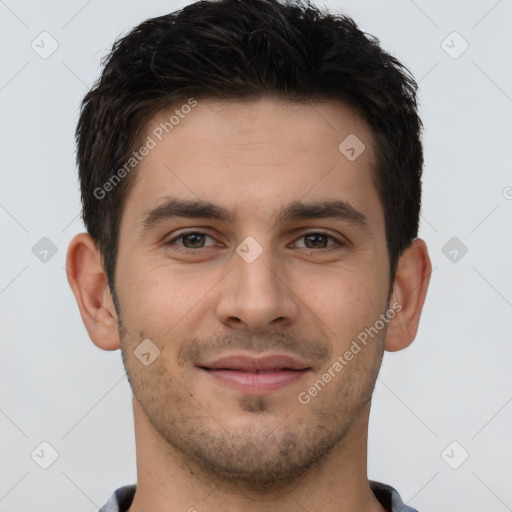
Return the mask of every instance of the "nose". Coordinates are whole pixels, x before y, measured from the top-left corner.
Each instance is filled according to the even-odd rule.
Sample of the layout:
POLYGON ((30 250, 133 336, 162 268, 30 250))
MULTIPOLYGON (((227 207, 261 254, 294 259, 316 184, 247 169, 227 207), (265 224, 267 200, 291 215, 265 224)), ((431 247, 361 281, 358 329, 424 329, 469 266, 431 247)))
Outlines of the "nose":
POLYGON ((216 308, 217 317, 220 322, 232 328, 241 329, 251 332, 263 332, 269 329, 282 328, 292 324, 296 321, 299 311, 299 301, 293 291, 293 285, 290 274, 272 253, 271 248, 266 248, 254 261, 246 260, 237 253, 234 256, 234 266, 223 281, 218 302, 216 308))

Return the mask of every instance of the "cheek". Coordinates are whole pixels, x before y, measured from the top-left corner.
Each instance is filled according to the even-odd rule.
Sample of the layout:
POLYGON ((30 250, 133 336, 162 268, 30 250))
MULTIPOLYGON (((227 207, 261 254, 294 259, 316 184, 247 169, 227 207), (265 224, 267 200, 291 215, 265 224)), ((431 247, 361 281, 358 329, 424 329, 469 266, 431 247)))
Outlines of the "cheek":
POLYGON ((123 269, 124 273, 119 272, 119 298, 121 305, 121 317, 127 329, 141 336, 149 338, 166 351, 173 352, 179 348, 171 340, 191 336, 191 325, 196 328, 201 318, 205 319, 205 308, 208 308, 210 293, 215 293, 216 283, 221 287, 220 281, 227 269, 193 270, 175 264, 147 262, 143 265, 132 264, 123 269))
POLYGON ((379 277, 372 274, 371 266, 367 269, 347 268, 327 269, 323 272, 308 276, 303 273, 297 274, 294 290, 302 301, 326 327, 326 333, 329 337, 333 336, 337 339, 343 339, 357 334, 368 325, 372 324, 384 310, 387 290, 379 277))

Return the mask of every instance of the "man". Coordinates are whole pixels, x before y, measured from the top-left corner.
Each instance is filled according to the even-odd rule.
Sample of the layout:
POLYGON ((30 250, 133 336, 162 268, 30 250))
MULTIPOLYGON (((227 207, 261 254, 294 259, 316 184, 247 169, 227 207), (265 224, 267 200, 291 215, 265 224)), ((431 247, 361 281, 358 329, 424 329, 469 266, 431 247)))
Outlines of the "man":
POLYGON ((417 238, 423 162, 420 119, 417 114, 416 84, 405 67, 380 48, 377 40, 361 32, 350 18, 321 12, 311 5, 264 0, 219 0, 194 3, 180 11, 144 22, 115 44, 99 80, 84 99, 77 129, 77 154, 86 232, 71 241, 67 257, 68 277, 91 340, 104 351, 120 349, 132 389, 137 459, 137 484, 118 488, 101 511, 159 512, 196 511, 412 511, 390 485, 367 480, 367 441, 370 401, 384 352, 405 349, 416 335, 431 270, 426 244, 417 238))

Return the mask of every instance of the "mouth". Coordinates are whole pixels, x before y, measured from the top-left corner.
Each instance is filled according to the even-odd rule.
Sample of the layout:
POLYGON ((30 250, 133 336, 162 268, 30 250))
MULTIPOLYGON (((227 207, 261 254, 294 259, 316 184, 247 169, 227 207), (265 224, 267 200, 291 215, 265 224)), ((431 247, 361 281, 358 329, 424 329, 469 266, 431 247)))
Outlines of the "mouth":
POLYGON ((296 382, 313 368, 294 358, 287 355, 276 354, 264 356, 258 358, 240 354, 223 357, 214 361, 199 366, 199 368, 208 374, 217 382, 247 393, 262 393, 276 391, 296 382))

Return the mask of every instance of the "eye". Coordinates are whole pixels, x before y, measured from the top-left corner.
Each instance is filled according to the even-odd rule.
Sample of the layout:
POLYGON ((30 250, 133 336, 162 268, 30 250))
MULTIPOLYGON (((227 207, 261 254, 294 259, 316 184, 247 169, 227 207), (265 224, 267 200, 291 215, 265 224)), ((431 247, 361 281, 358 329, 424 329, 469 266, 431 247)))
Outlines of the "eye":
MULTIPOLYGON (((181 233, 164 244, 178 251, 189 252, 193 252, 194 250, 203 249, 217 245, 217 243, 213 237, 205 233, 197 231, 192 231, 181 233), (207 245, 205 239, 209 239, 213 242, 207 245)), ((301 249, 326 250, 335 250, 345 245, 327 232, 312 232, 304 233, 293 245, 301 249), (301 240, 305 240, 305 246, 296 245, 301 240), (330 241, 334 242, 329 244, 330 241)))
POLYGON ((215 245, 215 240, 211 236, 201 232, 194 231, 192 232, 188 232, 182 233, 165 243, 169 246, 175 246, 179 249, 181 248, 185 250, 189 249, 191 250, 204 248, 209 246, 205 245, 205 238, 209 238, 214 241, 214 243, 209 245, 215 245), (181 241, 183 244, 176 244, 177 241, 181 241))
POLYGON ((313 249, 334 249, 344 245, 343 243, 339 241, 331 235, 327 233, 323 232, 308 232, 310 233, 305 233, 298 239, 300 240, 304 239, 306 241, 305 246, 300 248, 313 249), (328 245, 327 246, 329 239, 334 241, 334 244, 328 245))

